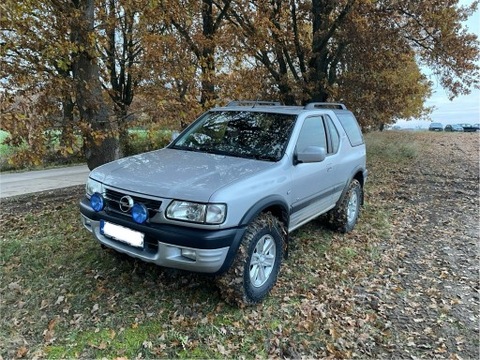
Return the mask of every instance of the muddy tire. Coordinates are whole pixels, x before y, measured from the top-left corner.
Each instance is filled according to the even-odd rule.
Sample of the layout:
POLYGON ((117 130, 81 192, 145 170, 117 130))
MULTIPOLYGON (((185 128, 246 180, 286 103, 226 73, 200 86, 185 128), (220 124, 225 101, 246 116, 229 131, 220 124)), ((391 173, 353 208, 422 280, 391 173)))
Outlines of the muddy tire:
POLYGON ((248 227, 242 239, 241 243, 231 267, 227 272, 216 278, 217 284, 225 301, 231 304, 241 307, 255 304, 261 301, 269 292, 275 284, 280 269, 285 243, 285 237, 282 224, 270 213, 263 213, 258 216, 248 227))
POLYGON ((358 180, 354 179, 350 184, 347 191, 335 208, 329 211, 327 218, 329 225, 336 231, 344 233, 351 231, 355 227, 359 215, 362 198, 362 188, 358 180))

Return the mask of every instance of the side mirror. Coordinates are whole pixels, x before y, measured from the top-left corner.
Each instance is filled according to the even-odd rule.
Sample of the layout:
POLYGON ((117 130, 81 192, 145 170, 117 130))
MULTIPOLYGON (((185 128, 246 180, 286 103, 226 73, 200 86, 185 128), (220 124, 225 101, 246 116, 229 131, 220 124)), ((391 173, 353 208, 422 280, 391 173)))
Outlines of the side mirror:
POLYGON ((326 158, 327 152, 326 154, 326 149, 323 147, 313 146, 309 146, 301 152, 297 152, 296 155, 295 160, 296 158, 295 164, 302 163, 310 163, 321 162, 326 158))

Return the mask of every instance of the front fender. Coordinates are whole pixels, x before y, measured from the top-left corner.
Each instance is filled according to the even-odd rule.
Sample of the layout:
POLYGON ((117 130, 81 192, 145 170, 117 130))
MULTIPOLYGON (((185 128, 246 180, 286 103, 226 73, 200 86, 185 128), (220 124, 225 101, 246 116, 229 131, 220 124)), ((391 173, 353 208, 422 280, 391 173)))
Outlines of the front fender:
POLYGON ((288 257, 289 249, 289 235, 287 230, 289 226, 289 222, 290 216, 289 207, 287 201, 279 195, 271 195, 259 201, 252 206, 246 213, 240 222, 239 226, 246 226, 250 223, 260 214, 265 211, 269 211, 280 220, 283 224, 284 228, 286 232, 284 239, 285 250, 284 255, 285 259, 289 258, 288 257))
POLYGON ((287 202, 284 198, 279 195, 272 195, 267 197, 260 200, 251 207, 246 213, 241 220, 239 226, 246 226, 261 213, 267 209, 270 209, 273 214, 279 218, 284 224, 286 228, 288 228, 289 220, 289 207, 287 202))

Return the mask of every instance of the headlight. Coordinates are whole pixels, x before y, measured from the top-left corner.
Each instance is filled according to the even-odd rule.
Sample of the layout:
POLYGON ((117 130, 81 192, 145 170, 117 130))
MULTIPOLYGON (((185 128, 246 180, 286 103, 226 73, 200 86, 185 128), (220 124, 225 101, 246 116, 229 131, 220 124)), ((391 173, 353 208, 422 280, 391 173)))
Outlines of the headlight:
POLYGON ((166 217, 170 219, 200 223, 211 224, 220 224, 224 221, 226 214, 226 205, 222 204, 204 204, 181 201, 173 201, 168 207, 166 213, 166 217))
POLYGON ((209 204, 211 205, 207 205, 206 217, 206 221, 204 222, 211 224, 219 224, 223 222, 225 218, 226 212, 226 205, 220 204, 209 204))
POLYGON ((89 199, 94 193, 104 194, 103 193, 103 188, 102 183, 99 182, 90 178, 89 177, 86 183, 86 194, 89 199))

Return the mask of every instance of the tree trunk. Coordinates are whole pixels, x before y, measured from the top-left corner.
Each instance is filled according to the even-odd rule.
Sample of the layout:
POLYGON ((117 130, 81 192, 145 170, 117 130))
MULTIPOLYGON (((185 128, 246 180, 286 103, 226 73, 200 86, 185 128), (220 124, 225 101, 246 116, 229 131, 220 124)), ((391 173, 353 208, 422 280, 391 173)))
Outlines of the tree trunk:
POLYGON ((58 155, 62 158, 66 158, 68 155, 73 153, 73 149, 76 141, 74 130, 74 107, 75 105, 70 96, 71 95, 66 95, 62 102, 63 111, 62 122, 62 128, 60 138, 60 149, 71 149, 71 151, 67 150, 60 151, 58 155))
POLYGON ((312 53, 309 64, 309 83, 312 89, 310 92, 311 101, 319 102, 323 102, 328 100, 330 93, 329 89, 336 81, 336 69, 340 59, 338 58, 344 50, 345 44, 339 44, 336 49, 329 48, 329 43, 336 31, 344 22, 346 18, 351 11, 356 0, 349 0, 340 8, 336 10, 339 5, 335 2, 330 0, 312 0, 312 6, 311 10, 312 20, 312 53))
POLYGON ((118 125, 119 152, 119 156, 122 157, 127 156, 132 154, 131 148, 129 142, 129 136, 127 123, 128 109, 127 105, 123 104, 120 104, 120 107, 116 109, 115 113, 115 117, 117 121, 118 125))
POLYGON ((319 102, 325 102, 328 98, 328 92, 326 88, 327 81, 326 80, 328 64, 328 51, 326 38, 326 34, 329 26, 328 21, 329 16, 333 8, 333 4, 323 0, 312 0, 312 53, 309 65, 310 70, 309 75, 309 83, 311 84, 310 101, 319 102))
POLYGON ((213 4, 213 0, 202 0, 202 7, 203 34, 205 38, 202 51, 201 68, 201 98, 200 102, 202 106, 207 108, 213 105, 215 98, 214 75, 215 77, 215 58, 214 60, 215 49, 213 37, 215 32, 214 23, 213 4))
POLYGON ((119 156, 122 157, 130 154, 131 150, 128 143, 128 109, 132 102, 134 97, 134 80, 132 74, 136 59, 140 52, 140 48, 134 44, 134 32, 135 16, 136 12, 130 8, 122 7, 123 15, 117 15, 116 4, 117 0, 109 0, 108 4, 109 10, 107 24, 108 44, 105 49, 106 53, 106 66, 108 70, 111 89, 109 93, 111 99, 115 105, 114 113, 116 122, 118 126, 119 150, 119 156), (121 51, 116 52, 116 47, 121 46, 121 51))
POLYGON ((110 109, 103 97, 99 68, 96 59, 94 38, 94 0, 71 0, 78 11, 78 20, 72 22, 72 32, 74 40, 78 48, 83 50, 77 53, 73 62, 73 77, 75 82, 77 102, 81 120, 89 125, 84 135, 84 147, 87 164, 90 170, 119 157, 119 143, 116 137, 116 129, 110 121, 110 109))

